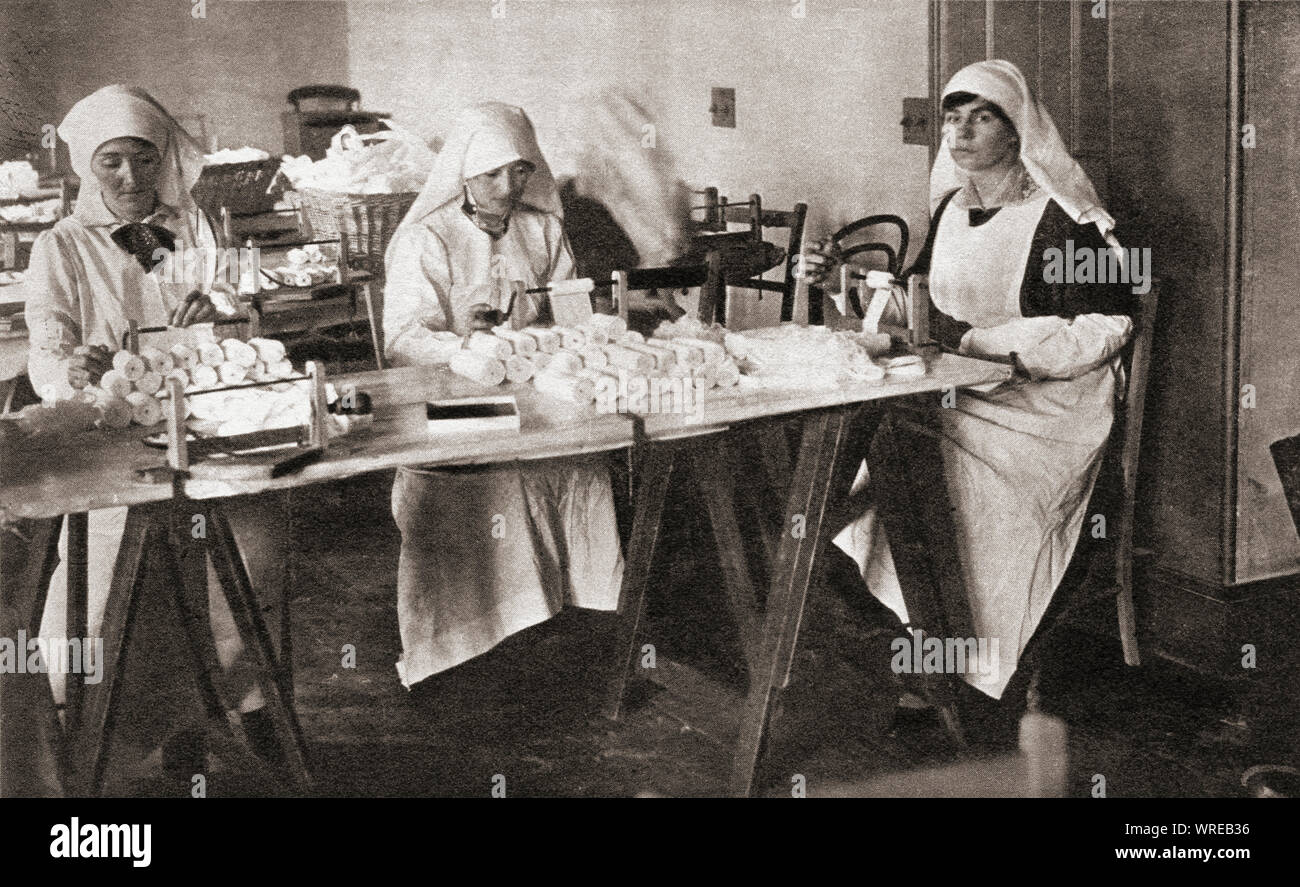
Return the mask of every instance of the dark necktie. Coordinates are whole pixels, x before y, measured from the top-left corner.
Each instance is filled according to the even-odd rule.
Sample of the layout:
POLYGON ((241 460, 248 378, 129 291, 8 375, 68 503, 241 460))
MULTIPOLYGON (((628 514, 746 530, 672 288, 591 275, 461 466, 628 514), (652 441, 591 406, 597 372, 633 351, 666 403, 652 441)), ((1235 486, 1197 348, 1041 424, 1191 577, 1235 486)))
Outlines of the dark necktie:
POLYGON ((981 208, 971 208, 968 210, 970 227, 977 227, 987 222, 995 216, 1002 207, 998 206, 987 209, 981 208))
POLYGON ((158 254, 158 250, 165 250, 169 253, 175 249, 175 237, 169 230, 161 226, 139 222, 134 222, 123 225, 113 232, 111 236, 114 242, 124 251, 134 256, 147 273, 151 271, 166 258, 158 254))

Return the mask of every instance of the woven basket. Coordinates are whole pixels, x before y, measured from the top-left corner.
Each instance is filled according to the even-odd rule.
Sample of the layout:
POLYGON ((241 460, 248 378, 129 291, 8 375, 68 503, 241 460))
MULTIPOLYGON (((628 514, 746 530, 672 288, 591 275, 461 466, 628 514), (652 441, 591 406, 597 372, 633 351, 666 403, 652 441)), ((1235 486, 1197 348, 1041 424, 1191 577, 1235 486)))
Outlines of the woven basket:
POLYGON ((233 213, 259 213, 271 210, 283 192, 276 180, 281 164, 279 159, 269 158, 264 160, 206 166, 191 192, 196 202, 213 216, 217 216, 224 205, 233 213))
POLYGON ((363 257, 373 266, 382 268, 384 253, 389 241, 419 193, 347 194, 304 188, 298 190, 303 217, 310 226, 313 239, 332 239, 340 236, 338 218, 343 218, 349 248, 358 259, 363 257))

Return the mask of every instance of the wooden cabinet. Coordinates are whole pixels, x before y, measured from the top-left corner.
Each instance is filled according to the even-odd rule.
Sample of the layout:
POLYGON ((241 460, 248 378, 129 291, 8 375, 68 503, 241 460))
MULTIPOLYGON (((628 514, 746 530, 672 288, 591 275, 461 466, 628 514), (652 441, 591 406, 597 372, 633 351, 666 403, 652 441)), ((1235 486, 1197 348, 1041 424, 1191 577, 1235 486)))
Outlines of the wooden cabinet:
POLYGON ((1260 626, 1281 626, 1268 613, 1291 619, 1300 571, 1300 544, 1269 449, 1271 442, 1300 433, 1300 246, 1300 107, 1300 2, 1160 2, 1075 0, 940 2, 931 5, 935 97, 948 77, 966 63, 985 58, 1006 58, 1019 65, 1048 106, 1063 136, 1118 222, 1124 245, 1150 248, 1154 273, 1162 284, 1141 471, 1139 542, 1154 552, 1142 608, 1147 637, 1176 657, 1210 668, 1231 668, 1245 642, 1263 643, 1260 626))

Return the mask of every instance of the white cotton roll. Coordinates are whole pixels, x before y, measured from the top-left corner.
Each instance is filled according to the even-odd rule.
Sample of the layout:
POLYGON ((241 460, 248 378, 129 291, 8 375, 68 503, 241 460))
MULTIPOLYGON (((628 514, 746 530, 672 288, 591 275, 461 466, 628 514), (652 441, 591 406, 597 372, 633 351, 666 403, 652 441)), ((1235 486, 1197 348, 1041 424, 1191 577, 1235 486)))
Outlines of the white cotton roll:
POLYGON ((173 359, 175 367, 190 371, 193 367, 199 363, 199 357, 196 349, 189 346, 183 343, 178 343, 171 346, 169 352, 173 359))
POLYGON ((540 372, 549 366, 555 356, 554 354, 538 351, 529 356, 530 361, 534 364, 535 372, 540 372))
POLYGON ((608 365, 608 358, 604 351, 599 347, 594 345, 588 345, 575 352, 581 361, 583 367, 596 369, 608 365))
POLYGON ((128 395, 126 399, 130 405, 132 413, 132 420, 137 424, 144 426, 152 426, 162 420, 162 409, 156 398, 142 392, 136 391, 128 395))
POLYGON ((525 382, 532 378, 535 372, 535 366, 529 358, 522 355, 512 354, 504 361, 506 380, 512 383, 520 383, 525 382))
POLYGON ((274 364, 268 364, 267 369, 268 374, 276 378, 285 378, 295 375, 293 364, 288 360, 282 360, 274 364))
POLYGON ((903 378, 924 376, 927 371, 926 365, 921 357, 914 355, 909 355, 890 359, 884 362, 884 370, 890 376, 903 378))
POLYGON ((220 343, 226 362, 234 363, 246 369, 251 368, 258 358, 257 352, 253 347, 242 341, 235 338, 227 338, 220 343))
POLYGON ((559 372, 549 369, 545 372, 534 377, 533 384, 540 393, 578 403, 587 403, 593 400, 595 395, 595 385, 590 379, 567 373, 559 372))
POLYGON ((512 330, 506 327, 497 327, 492 331, 495 335, 509 342, 515 354, 529 357, 538 351, 538 344, 535 338, 521 331, 512 330))
POLYGON ((240 364, 230 361, 221 364, 218 368, 219 379, 223 385, 231 385, 238 384, 245 381, 247 377, 247 368, 240 364))
POLYGON ((717 379, 717 372, 716 365, 709 364, 692 368, 691 378, 696 382, 698 388, 708 389, 715 386, 717 379))
POLYGON ((116 370, 133 383, 143 375, 147 368, 145 363, 139 356, 127 351, 118 351, 113 358, 113 365, 116 370))
POLYGON ((676 354, 670 349, 623 340, 619 346, 640 353, 649 355, 654 361, 654 370, 665 373, 676 361, 676 354))
POLYGON ((535 340, 537 347, 540 352, 551 354, 558 352, 563 346, 563 337, 556 331, 540 327, 529 327, 522 331, 535 340))
POLYGON ((459 375, 486 386, 496 386, 501 384, 506 376, 506 367, 501 361, 482 353, 468 350, 463 350, 456 353, 449 362, 450 369, 459 375))
POLYGON ((704 355, 705 362, 710 365, 716 365, 726 359, 727 353, 724 346, 710 340, 691 338, 679 338, 673 341, 700 349, 704 355))
POLYGON ((706 363, 704 351, 698 347, 683 343, 678 339, 655 339, 648 340, 647 344, 659 347, 666 347, 673 351, 676 355, 678 362, 689 367, 701 366, 706 363))
POLYGON ((132 391, 132 381, 125 376, 121 371, 114 369, 105 372, 99 381, 99 387, 114 397, 123 398, 132 391))
POLYGON ((215 368, 219 366, 226 361, 225 353, 221 346, 214 342, 201 343, 198 347, 198 355, 200 363, 203 365, 215 368))
POLYGON ((513 353, 513 348, 509 342, 492 334, 480 331, 476 331, 470 335, 466 348, 471 351, 499 361, 503 361, 509 358, 513 353))
POLYGON ((259 358, 248 371, 248 379, 252 381, 265 381, 274 378, 267 373, 267 364, 259 358))
POLYGON ((561 338, 561 347, 568 350, 575 350, 580 348, 587 344, 587 339, 585 334, 582 330, 575 328, 557 325, 552 327, 552 331, 558 334, 561 338))
POLYGON ((591 292, 594 287, 594 281, 590 278, 575 279, 556 281, 552 281, 548 286, 551 295, 566 295, 591 292))
POLYGON ((738 360, 746 357, 749 350, 749 345, 748 341, 744 336, 734 333, 727 333, 724 338, 724 346, 727 352, 733 357, 738 360))
POLYGON ((133 415, 132 405, 124 398, 109 395, 99 400, 95 405, 100 414, 102 424, 107 427, 117 429, 125 428, 130 425, 133 415))
POLYGON ((164 376, 162 385, 157 394, 158 397, 163 397, 167 395, 169 390, 168 383, 170 379, 177 379, 180 383, 183 390, 190 385, 190 375, 183 369, 178 368, 173 370, 164 376))
POLYGON ((582 363, 579 357, 575 352, 569 351, 561 351, 551 356, 549 363, 547 365, 547 370, 557 372, 566 373, 570 373, 574 372, 582 367, 582 363))
POLYGON ((148 395, 156 395, 163 385, 163 375, 156 371, 150 370, 145 372, 135 384, 137 390, 148 395))
POLYGON ((645 344, 646 340, 643 334, 634 330, 627 330, 618 337, 618 344, 645 344))
POLYGON ((610 338, 607 332, 603 329, 594 325, 589 324, 585 324, 577 328, 583 335, 586 339, 588 346, 592 345, 601 346, 609 343, 610 338))
POLYGON ((606 345, 604 351, 610 365, 641 373, 649 373, 655 369, 655 360, 653 356, 618 345, 606 345))
POLYGON ((258 358, 268 366, 285 359, 286 351, 284 344, 278 340, 261 337, 257 337, 249 340, 247 344, 255 350, 258 358))
POLYGON ((732 387, 738 384, 740 379, 740 371, 734 362, 728 360, 716 366, 716 383, 717 387, 732 387))
POLYGON ((625 320, 617 315, 599 314, 594 314, 589 322, 590 326, 602 330, 610 341, 616 341, 628 332, 625 320))
POLYGON ((141 347, 140 356, 145 362, 149 370, 163 376, 175 368, 175 361, 171 354, 155 347, 141 347))
POLYGON ((192 383, 199 389, 209 389, 217 386, 219 382, 219 378, 217 370, 213 367, 205 363, 200 363, 194 367, 191 373, 192 383))

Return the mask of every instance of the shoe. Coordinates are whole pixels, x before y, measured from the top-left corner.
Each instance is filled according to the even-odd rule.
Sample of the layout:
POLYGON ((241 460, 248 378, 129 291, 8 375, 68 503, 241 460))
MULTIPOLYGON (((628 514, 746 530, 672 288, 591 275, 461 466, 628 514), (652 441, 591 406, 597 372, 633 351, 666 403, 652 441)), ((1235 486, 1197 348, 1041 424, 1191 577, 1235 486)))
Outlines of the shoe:
POLYGON ((276 735, 273 722, 265 707, 241 715, 241 724, 250 749, 277 773, 285 772, 287 764, 282 745, 276 735))

